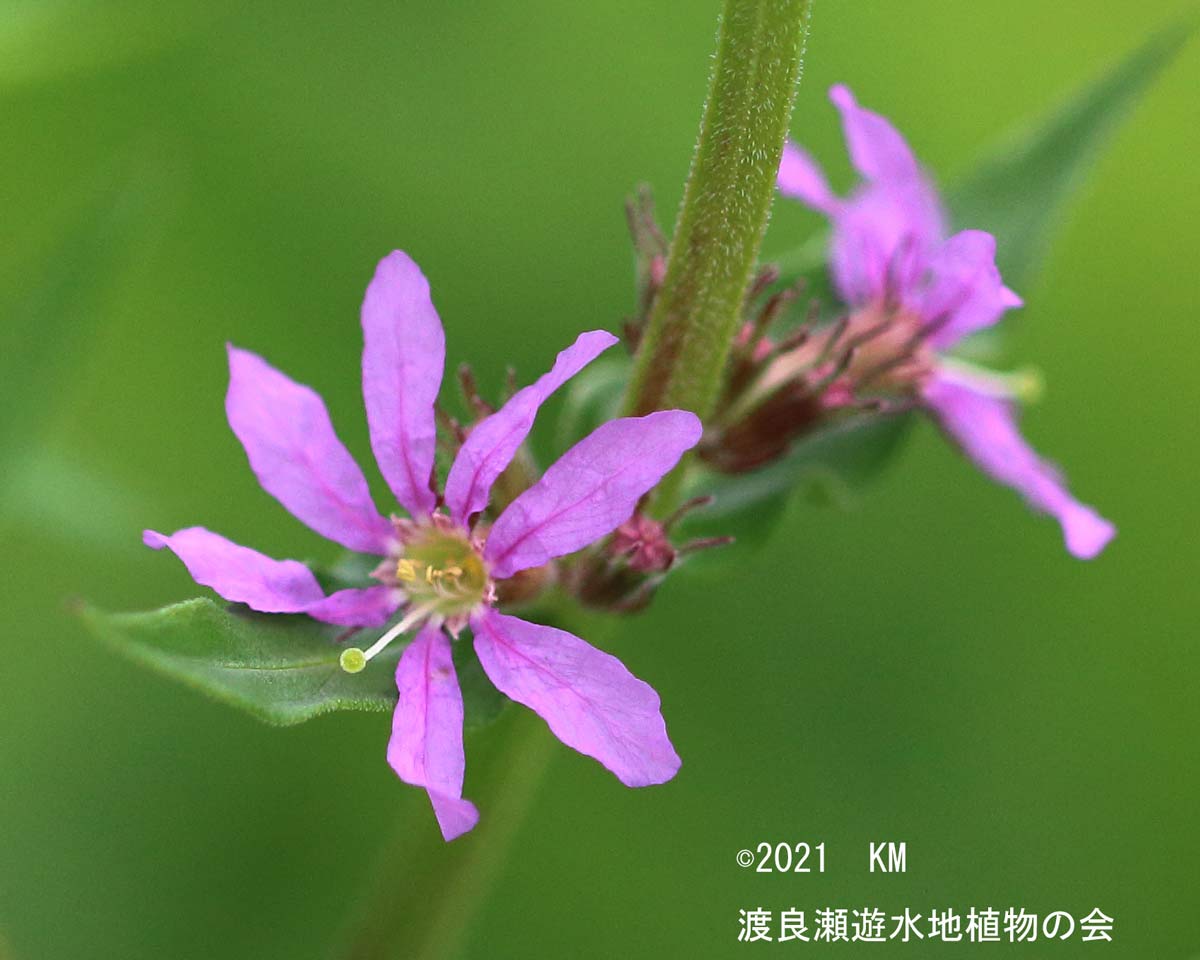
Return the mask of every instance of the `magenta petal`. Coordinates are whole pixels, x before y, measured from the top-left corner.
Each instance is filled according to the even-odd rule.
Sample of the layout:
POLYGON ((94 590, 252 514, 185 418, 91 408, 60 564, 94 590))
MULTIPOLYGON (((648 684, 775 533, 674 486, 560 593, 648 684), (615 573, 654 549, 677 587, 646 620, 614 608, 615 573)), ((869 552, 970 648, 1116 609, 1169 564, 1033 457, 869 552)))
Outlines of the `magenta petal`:
POLYGON ((439 628, 427 624, 404 651, 397 666, 396 681, 399 697, 393 718, 393 728, 387 751, 388 762, 403 781, 427 789, 444 837, 448 841, 471 829, 479 818, 474 806, 462 798, 465 764, 463 741, 463 701, 452 659, 450 640, 439 628))
POLYGON ((472 618, 475 648, 485 672, 500 691, 538 713, 563 743, 600 762, 628 786, 637 787, 667 782, 682 764, 667 735, 658 695, 650 686, 632 675, 618 659, 593 647, 569 632, 531 623, 487 609, 472 618))
POLYGON ((562 385, 609 347, 618 342, 616 337, 603 330, 582 333, 573 344, 558 354, 552 369, 532 384, 515 393, 502 408, 473 427, 455 460, 446 482, 445 502, 454 518, 464 522, 487 505, 492 484, 511 461, 531 429, 541 404, 562 385))
POLYGON ((297 383, 266 363, 261 357, 229 345, 230 381, 225 405, 230 425, 242 444, 260 484, 299 520, 325 537, 354 551, 383 554, 393 534, 391 524, 377 512, 362 472, 336 435, 322 399, 310 388, 297 383))
MULTIPOLYGON (((830 244, 830 269, 838 292, 844 302, 851 306, 865 306, 888 295, 888 281, 894 256, 907 235, 909 229, 908 218, 904 209, 886 189, 868 186, 858 190, 833 219, 833 229, 830 244)), ((910 256, 916 256, 916 243, 909 239, 910 256)))
POLYGON ((541 479, 510 504, 490 530, 484 551, 495 579, 504 579, 523 569, 539 566, 551 559, 576 551, 609 533, 631 516, 640 498, 677 464, 683 453, 699 441, 702 429, 699 419, 687 410, 659 411, 640 418, 624 418, 606 422, 573 447, 545 472, 541 479))
POLYGON ((814 209, 832 216, 839 207, 839 200, 832 192, 820 167, 805 150, 789 140, 784 145, 777 177, 777 187, 784 195, 798 199, 814 209))
POLYGON ((912 304, 925 319, 937 327, 931 341, 936 347, 944 348, 979 330, 994 324, 1007 309, 1020 306, 1022 302, 1017 295, 1005 287, 995 263, 995 240, 991 234, 977 230, 965 230, 954 235, 928 259, 927 268, 929 276, 927 287, 919 293, 912 304))
POLYGON ((362 384, 372 446, 379 467, 399 503, 415 517, 431 513, 437 501, 430 487, 435 458, 436 428, 434 405, 440 388, 445 358, 444 331, 431 300, 428 282, 416 264, 404 253, 396 250, 381 260, 366 291, 361 315, 364 338, 362 384))
POLYGON ((154 549, 169 548, 185 565, 195 582, 211 588, 226 600, 243 603, 258 611, 270 613, 301 613, 325 597, 310 569, 296 560, 275 560, 249 548, 238 545, 221 536, 201 527, 191 527, 166 535, 150 530, 143 532, 143 543, 154 549))
POLYGON ((860 107, 846 86, 834 86, 829 96, 842 114, 844 132, 851 159, 866 181, 841 207, 834 221, 831 262, 840 293, 851 305, 861 305, 885 293, 884 282, 898 258, 908 264, 907 279, 911 284, 920 274, 920 265, 940 244, 945 233, 945 217, 938 195, 903 138, 886 118, 860 107))
POLYGON ((445 841, 451 841, 470 831, 477 825, 479 818, 478 810, 472 802, 463 798, 444 795, 429 789, 427 793, 445 841))
POLYGON ((1008 401, 972 389, 959 377, 938 376, 925 389, 925 399, 948 434, 981 469, 992 478, 1019 491, 1031 506, 1055 517, 1061 523, 1068 551, 1077 558, 1090 559, 1098 555, 1115 534, 1115 527, 1089 507, 1072 498, 1057 471, 1037 456, 1019 434, 1014 409, 1008 401))
POLYGON ((887 119, 878 114, 859 106, 851 91, 845 85, 836 85, 830 89, 829 97, 842 115, 844 135, 853 165, 865 179, 881 182, 895 182, 912 180, 920 176, 920 169, 915 157, 904 138, 887 119))
POLYGON ((392 587, 382 585, 359 589, 351 588, 338 591, 307 608, 306 612, 315 619, 334 624, 358 627, 376 627, 382 625, 398 608, 403 600, 403 593, 392 587))

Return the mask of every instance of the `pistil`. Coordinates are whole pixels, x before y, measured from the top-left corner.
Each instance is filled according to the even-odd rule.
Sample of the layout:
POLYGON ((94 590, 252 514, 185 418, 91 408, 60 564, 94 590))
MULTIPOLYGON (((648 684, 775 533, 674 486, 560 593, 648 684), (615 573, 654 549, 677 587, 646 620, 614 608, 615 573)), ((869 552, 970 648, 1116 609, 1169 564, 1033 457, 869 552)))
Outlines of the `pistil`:
POLYGON ((362 671, 368 662, 380 653, 396 638, 433 613, 433 604, 414 607, 396 624, 385 633, 366 651, 356 647, 346 648, 339 657, 339 664, 345 672, 353 674, 362 671))

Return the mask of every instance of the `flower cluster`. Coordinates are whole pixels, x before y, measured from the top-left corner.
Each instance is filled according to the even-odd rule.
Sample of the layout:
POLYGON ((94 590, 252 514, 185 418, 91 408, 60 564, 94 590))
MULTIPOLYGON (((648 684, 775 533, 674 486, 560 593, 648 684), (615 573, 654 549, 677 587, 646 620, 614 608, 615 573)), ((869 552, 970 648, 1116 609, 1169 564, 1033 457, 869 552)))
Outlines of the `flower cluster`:
POLYGON ((436 403, 444 367, 444 333, 422 272, 406 254, 395 251, 380 263, 363 301, 363 390, 373 452, 384 478, 407 517, 385 518, 376 510, 363 473, 336 436, 321 398, 247 351, 231 348, 227 417, 264 489, 311 529, 352 551, 379 556, 375 586, 325 594, 310 569, 294 560, 276 560, 196 526, 168 535, 146 531, 146 545, 173 550, 195 579, 227 599, 270 613, 304 613, 319 620, 355 627, 378 627, 401 615, 367 650, 348 648, 340 657, 344 670, 356 672, 398 637, 415 634, 401 655, 395 676, 399 695, 387 759, 403 781, 426 788, 443 833, 448 841, 474 827, 479 814, 464 797, 463 705, 450 644, 468 624, 480 664, 499 691, 539 713, 562 742, 600 761, 628 786, 656 785, 673 777, 680 763, 666 732, 657 694, 615 659, 568 632, 498 612, 505 582, 600 540, 630 520, 639 501, 701 436, 701 424, 691 412, 672 410, 605 423, 567 452, 489 524, 482 521, 492 487, 528 436, 541 403, 617 339, 603 330, 585 333, 559 355, 551 370, 470 429, 438 494, 435 475, 436 403))
POLYGON ((1015 407, 1025 381, 978 370, 948 353, 965 338, 996 323, 1006 311, 1023 303, 1003 282, 995 263, 995 239, 986 232, 969 229, 947 236, 947 217, 936 191, 901 135, 884 117, 860 107, 847 87, 835 86, 830 96, 841 115, 850 158, 864 181, 847 197, 835 196, 815 161, 795 143, 786 144, 778 175, 779 190, 827 216, 832 226, 829 261, 834 284, 848 312, 826 325, 807 324, 777 344, 764 334, 778 300, 769 301, 756 323, 747 323, 734 349, 735 365, 721 425, 706 438, 703 455, 715 468, 733 472, 754 468, 782 454, 794 439, 853 413, 888 413, 916 406, 929 413, 956 444, 990 477, 1021 492, 1030 505, 1060 521, 1068 551, 1078 558, 1095 557, 1116 533, 1109 522, 1071 496, 1057 470, 1037 456, 1018 432, 1015 407))

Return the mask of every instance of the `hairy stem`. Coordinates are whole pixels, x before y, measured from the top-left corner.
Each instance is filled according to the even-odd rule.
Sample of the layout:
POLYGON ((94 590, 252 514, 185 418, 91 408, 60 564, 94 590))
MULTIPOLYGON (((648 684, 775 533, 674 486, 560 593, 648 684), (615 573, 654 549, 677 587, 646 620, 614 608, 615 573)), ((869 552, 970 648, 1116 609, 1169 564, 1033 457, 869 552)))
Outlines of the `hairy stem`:
POLYGON ((666 408, 689 409, 705 419, 716 402, 726 361, 770 213, 776 175, 798 81, 811 0, 725 0, 708 98, 681 209, 671 244, 665 278, 652 309, 626 399, 626 411, 635 416, 666 408))

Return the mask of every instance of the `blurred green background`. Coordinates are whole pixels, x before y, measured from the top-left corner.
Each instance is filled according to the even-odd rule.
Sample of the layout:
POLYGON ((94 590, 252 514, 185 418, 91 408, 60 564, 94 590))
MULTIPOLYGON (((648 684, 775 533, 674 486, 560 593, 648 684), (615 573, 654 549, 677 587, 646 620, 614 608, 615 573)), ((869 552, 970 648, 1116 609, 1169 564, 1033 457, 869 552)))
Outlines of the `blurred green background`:
MULTIPOLYGON (((420 792, 402 786, 384 762, 386 715, 340 715, 276 731, 131 665, 83 636, 65 607, 71 595, 112 609, 148 609, 197 591, 173 559, 140 545, 141 528, 200 523, 275 555, 329 558, 329 549, 259 490, 222 415, 227 338, 260 353, 325 396, 341 437, 370 463, 358 383, 358 304, 375 262, 393 246, 409 250, 430 276, 454 361, 471 360, 489 388, 515 363, 524 380, 584 327, 616 327, 633 304, 623 194, 639 179, 655 186, 669 222, 686 172, 706 82, 718 0, 414 3, 381 1, 5 0, 0 5, 0 579, 4 696, 0 698, 0 958, 255 958, 331 957, 365 898, 376 863, 402 837, 398 876, 417 886, 401 906, 419 922, 441 910, 450 934, 444 956, 494 958, 771 955, 791 948, 736 943, 738 908, 1100 908, 1117 920, 1109 956, 1187 958, 1199 954, 1200 654, 1196 653, 1199 52, 1193 43, 1153 89, 1071 209, 1026 308, 1010 319, 1012 362, 1037 362, 1050 389, 1026 433, 1068 470, 1075 490, 1119 524, 1118 540, 1098 562, 1081 564, 1065 554, 1056 527, 991 485, 923 425, 898 462, 849 512, 796 505, 764 551, 717 581, 679 577, 608 645, 658 689, 684 766, 675 782, 630 792, 543 732, 534 738, 553 758, 525 818, 471 792, 492 741, 524 723, 519 710, 468 747, 468 790, 492 822, 445 852, 420 792), (762 840, 827 842, 827 873, 760 876, 735 865, 735 853, 762 840), (868 875, 867 841, 908 842, 908 874, 868 875), (428 876, 432 859, 467 863, 466 881, 449 891, 428 876)), ((1180 8, 1174 0, 1142 0, 1137 6, 1037 0, 818 2, 793 130, 847 184, 840 133, 824 92, 835 80, 895 121, 945 180, 1015 120, 1040 111, 1123 55, 1180 8)), ((780 205, 764 253, 781 252, 819 224, 796 207, 780 205)), ((1005 947, 842 944, 839 954, 972 955, 1005 947)), ((1035 942, 1018 947, 1027 956, 1089 956, 1096 944, 1035 942)))

